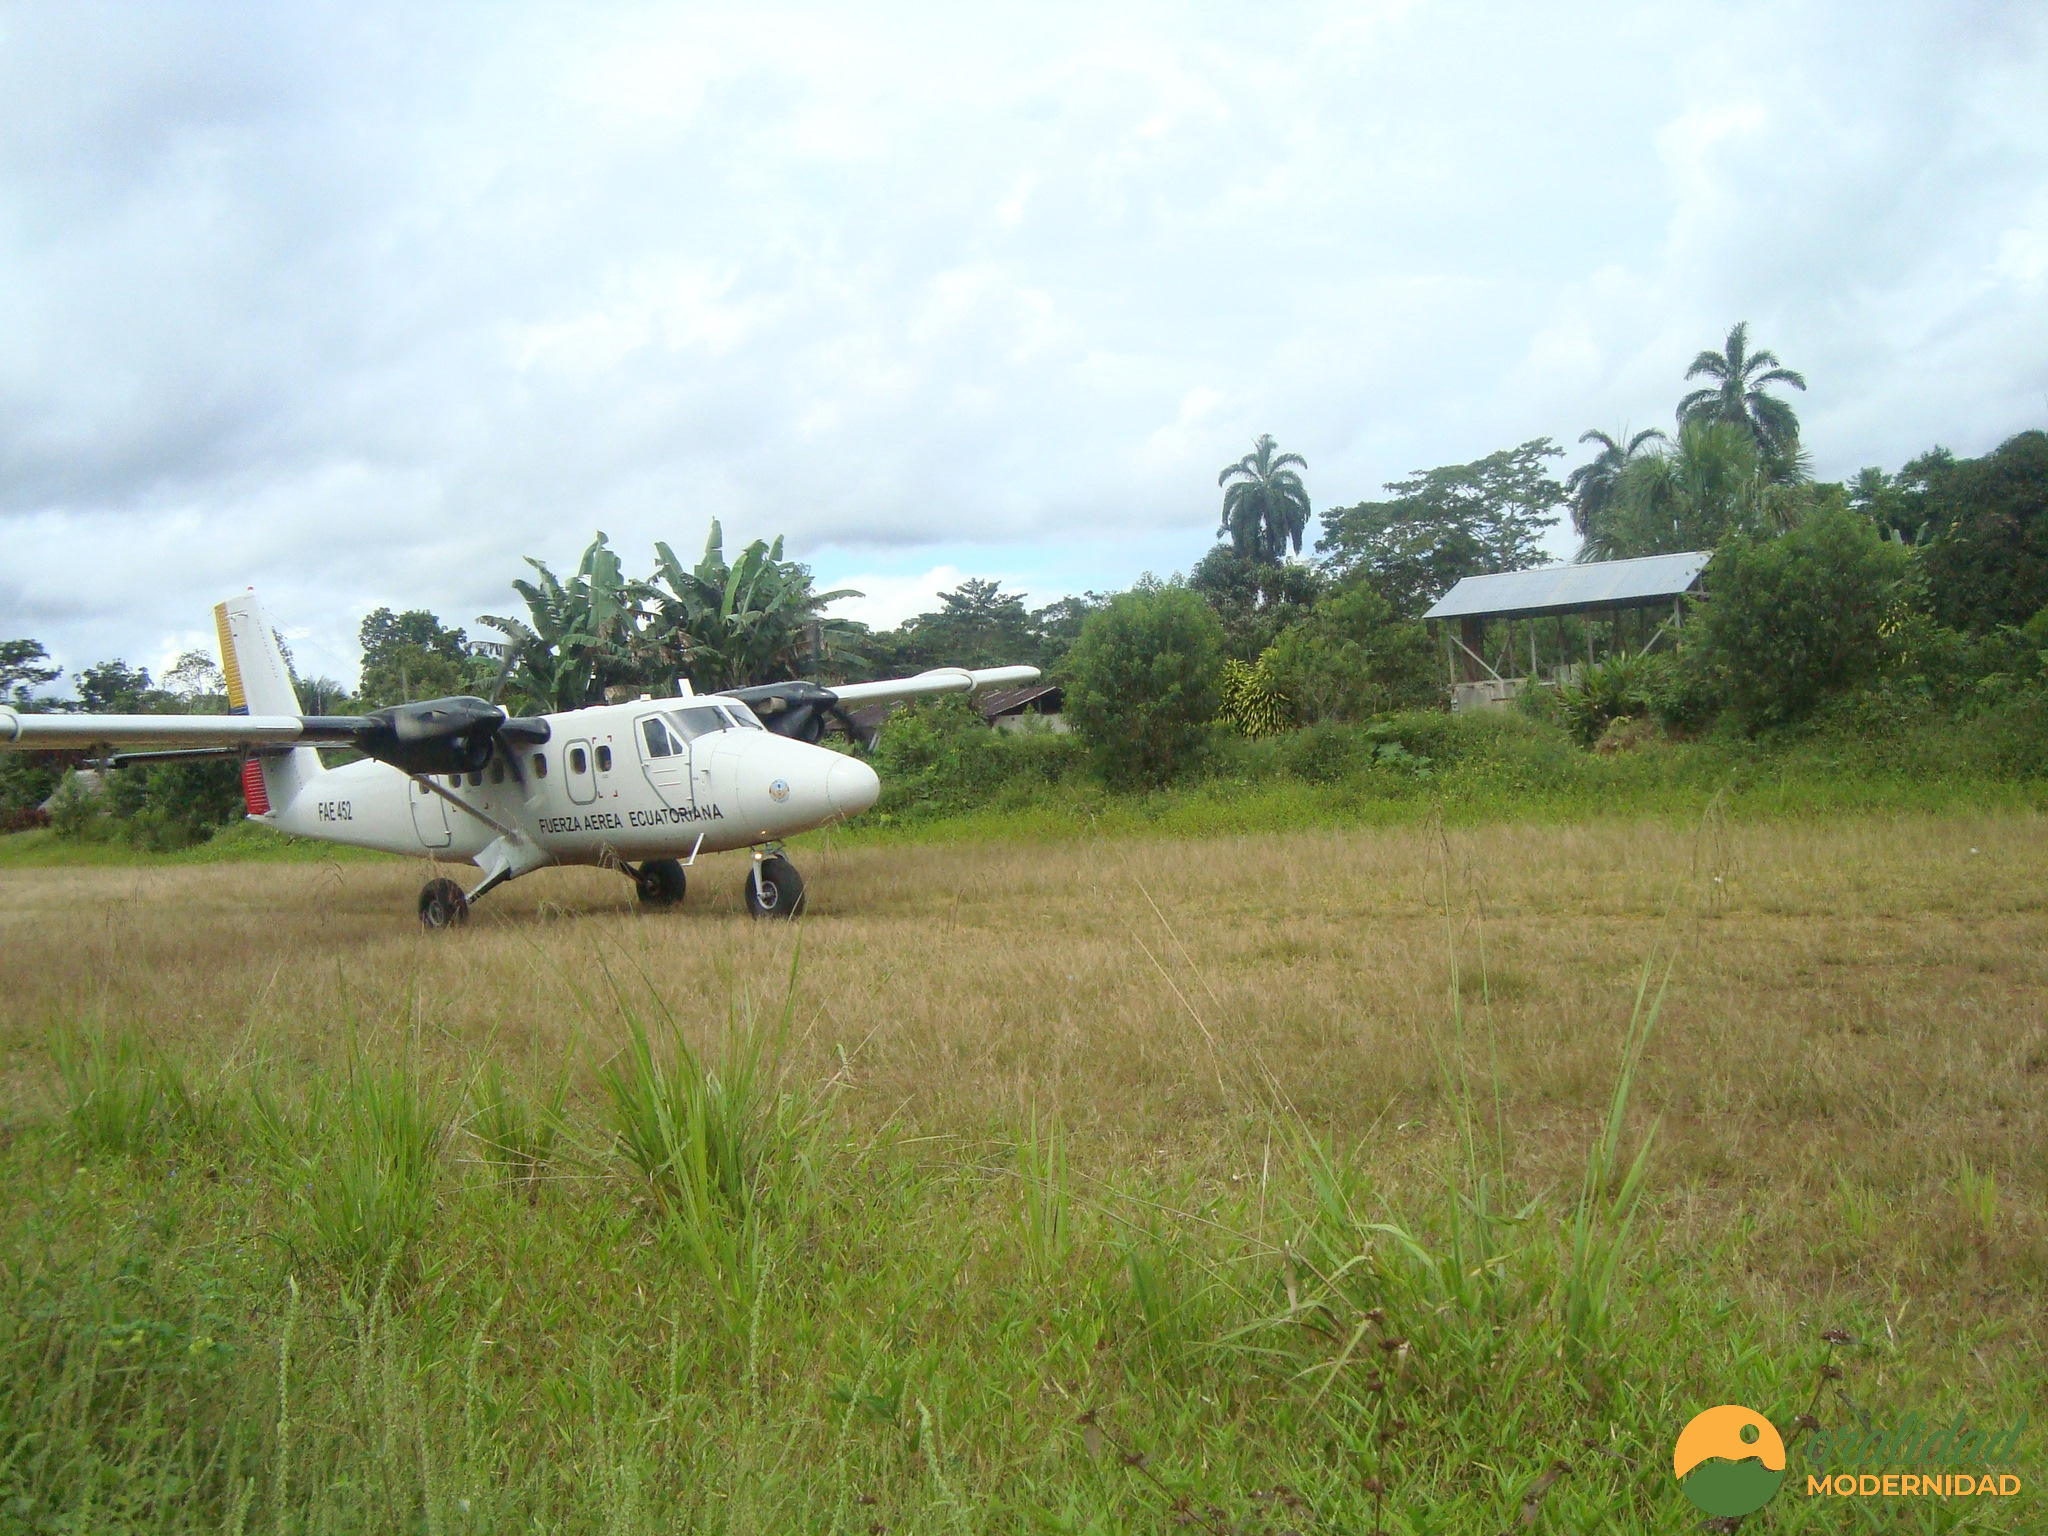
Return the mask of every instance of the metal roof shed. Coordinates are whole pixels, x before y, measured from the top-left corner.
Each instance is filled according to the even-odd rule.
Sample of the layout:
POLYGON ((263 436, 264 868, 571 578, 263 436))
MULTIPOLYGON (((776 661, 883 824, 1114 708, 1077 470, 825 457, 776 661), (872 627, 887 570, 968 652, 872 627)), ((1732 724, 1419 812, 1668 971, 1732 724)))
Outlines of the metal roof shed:
POLYGON ((1564 660, 1565 636, 1562 620, 1569 615, 1585 616, 1586 660, 1594 659, 1595 615, 1609 615, 1608 636, 1613 651, 1626 650, 1621 614, 1638 611, 1636 649, 1645 650, 1655 643, 1664 626, 1651 630, 1643 612, 1669 608, 1674 627, 1680 618, 1681 599, 1696 590, 1711 552, 1695 551, 1615 561, 1562 565, 1463 578, 1425 613, 1424 619, 1445 622, 1446 656, 1452 671, 1453 708, 1458 710, 1508 702, 1526 682, 1543 681, 1539 618, 1556 618, 1551 681, 1559 681, 1578 664, 1564 660), (1501 642, 1491 662, 1485 655, 1488 621, 1499 621, 1501 642), (1525 647, 1516 643, 1515 620, 1524 620, 1525 647))
POLYGON ((1667 605, 1694 590, 1711 554, 1698 551, 1588 564, 1555 565, 1491 575, 1464 577, 1425 613, 1424 619, 1519 618, 1667 605))

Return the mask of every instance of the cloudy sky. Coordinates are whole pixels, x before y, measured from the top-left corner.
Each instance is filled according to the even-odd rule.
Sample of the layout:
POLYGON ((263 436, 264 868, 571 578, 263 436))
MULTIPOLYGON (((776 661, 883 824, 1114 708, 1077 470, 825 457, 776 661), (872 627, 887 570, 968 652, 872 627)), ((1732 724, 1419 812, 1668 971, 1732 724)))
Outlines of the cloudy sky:
POLYGON ((1189 566, 1213 537, 1217 472, 1264 430, 1305 455, 1317 507, 1370 497, 1387 478, 1541 436, 1667 422, 1689 357, 1740 318, 1813 384, 1798 404, 1822 475, 1897 463, 1937 441, 1972 454, 2048 417, 2048 11, 2038 4, 1517 4, 868 6, 520 4, 93 5, 0 5, 0 637, 34 635, 71 666, 115 655, 150 665, 210 636, 210 604, 255 584, 305 670, 353 678, 355 624, 371 606, 430 607, 457 623, 504 609, 523 554, 568 566, 598 527, 639 567, 657 537, 693 550, 717 516, 733 542, 780 532, 825 582, 867 589, 853 615, 891 623, 964 575, 996 576, 1040 599, 1189 566))

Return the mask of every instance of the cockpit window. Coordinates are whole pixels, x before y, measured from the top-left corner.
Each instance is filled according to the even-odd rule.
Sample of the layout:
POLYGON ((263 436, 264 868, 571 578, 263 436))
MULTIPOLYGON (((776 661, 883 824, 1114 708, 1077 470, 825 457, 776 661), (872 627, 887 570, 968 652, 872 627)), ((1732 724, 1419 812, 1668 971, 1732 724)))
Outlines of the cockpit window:
POLYGON ((670 756, 672 751, 670 734, 663 721, 657 717, 648 717, 640 722, 646 756, 650 758, 660 758, 670 756))
POLYGON ((683 742, 728 728, 728 724, 713 706, 700 705, 670 711, 667 715, 683 742))
POLYGON ((728 710, 741 727, 764 731, 767 729, 746 703, 738 700, 726 700, 722 706, 728 710))

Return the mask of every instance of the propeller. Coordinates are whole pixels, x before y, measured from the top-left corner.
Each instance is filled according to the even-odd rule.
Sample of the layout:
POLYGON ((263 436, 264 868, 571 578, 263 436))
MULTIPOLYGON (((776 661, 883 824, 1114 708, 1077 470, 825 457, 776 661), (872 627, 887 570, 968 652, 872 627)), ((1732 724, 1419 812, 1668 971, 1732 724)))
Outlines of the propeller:
POLYGON ((457 696, 386 707, 353 720, 353 744, 366 755, 412 774, 480 772, 501 747, 510 759, 514 743, 521 746, 545 743, 552 733, 545 718, 509 716, 501 707, 472 696, 457 696))
MULTIPOLYGON (((516 633, 509 633, 506 651, 489 695, 487 702, 495 706, 516 664, 524 637, 516 633)), ((521 762, 521 753, 500 739, 495 742, 496 749, 502 757, 514 781, 524 791, 526 787, 526 778, 521 762)))
POLYGON ((495 705, 516 663, 523 638, 515 634, 509 636, 506 652, 487 701, 489 703, 495 705))
POLYGON ((832 689, 804 681, 791 681, 724 691, 726 695, 747 702, 770 732, 812 744, 820 742, 830 722, 836 722, 857 747, 865 747, 865 738, 832 689))

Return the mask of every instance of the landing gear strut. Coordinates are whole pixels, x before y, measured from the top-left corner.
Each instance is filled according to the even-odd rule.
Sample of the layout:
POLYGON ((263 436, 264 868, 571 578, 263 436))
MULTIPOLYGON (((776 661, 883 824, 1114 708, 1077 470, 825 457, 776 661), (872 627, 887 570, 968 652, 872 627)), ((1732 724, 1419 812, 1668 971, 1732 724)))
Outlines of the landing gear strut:
POLYGON ((431 932, 467 923, 470 902, 458 884, 447 878, 438 878, 428 882, 421 891, 418 902, 418 915, 423 926, 431 932))
POLYGON ((626 865, 626 871, 633 880, 639 900, 644 907, 666 907, 680 903, 684 898, 686 887, 686 875, 681 861, 672 858, 644 862, 636 868, 626 865))
POLYGON ((755 917, 792 918, 801 911, 805 895, 803 880, 793 865, 779 852, 758 853, 745 883, 745 900, 748 912, 755 917))

